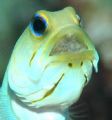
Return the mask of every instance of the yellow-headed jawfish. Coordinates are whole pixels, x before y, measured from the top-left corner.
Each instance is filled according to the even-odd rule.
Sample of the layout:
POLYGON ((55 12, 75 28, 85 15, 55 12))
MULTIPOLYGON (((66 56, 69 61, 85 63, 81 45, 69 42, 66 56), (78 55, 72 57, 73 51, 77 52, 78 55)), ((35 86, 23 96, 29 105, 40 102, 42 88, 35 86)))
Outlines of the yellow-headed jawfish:
POLYGON ((0 120, 63 120, 67 119, 70 120, 69 115, 67 112, 68 108, 79 99, 80 96, 85 85, 89 82, 91 75, 93 66, 97 73, 97 66, 99 59, 97 52, 90 39, 88 35, 84 31, 80 24, 80 20, 75 10, 71 7, 67 7, 62 10, 54 12, 51 12, 43 10, 37 11, 33 17, 30 23, 21 36, 17 42, 15 46, 8 65, 0 92, 0 120))

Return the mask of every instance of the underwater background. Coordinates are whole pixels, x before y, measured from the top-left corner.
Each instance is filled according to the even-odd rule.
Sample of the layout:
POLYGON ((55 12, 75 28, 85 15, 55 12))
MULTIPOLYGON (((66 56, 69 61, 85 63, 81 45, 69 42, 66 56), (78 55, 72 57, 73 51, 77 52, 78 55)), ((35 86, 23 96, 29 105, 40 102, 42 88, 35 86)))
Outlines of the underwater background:
POLYGON ((9 59, 14 46, 17 40, 24 30, 35 12, 36 11, 40 9, 44 9, 52 11, 61 9, 67 6, 71 6, 75 8, 77 12, 81 17, 82 23, 82 25, 87 33, 88 33, 96 47, 99 53, 100 57, 99 67, 99 71, 98 74, 94 73, 90 82, 84 89, 84 90, 80 99, 76 104, 74 108, 76 112, 77 116, 77 120, 82 120, 86 119, 82 115, 87 115, 89 120, 112 120, 112 0, 58 0, 6 0, 0 0, 0 85, 2 82, 3 78, 9 59))

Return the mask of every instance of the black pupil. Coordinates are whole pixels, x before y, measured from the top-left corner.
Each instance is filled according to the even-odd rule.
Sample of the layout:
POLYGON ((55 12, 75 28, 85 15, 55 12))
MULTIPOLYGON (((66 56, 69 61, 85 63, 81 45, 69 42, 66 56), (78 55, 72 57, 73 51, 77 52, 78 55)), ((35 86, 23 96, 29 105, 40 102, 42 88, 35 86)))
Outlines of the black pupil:
POLYGON ((45 33, 44 32, 46 28, 46 25, 44 20, 42 20, 44 19, 40 17, 36 17, 34 18, 32 24, 33 22, 33 26, 34 32, 35 32, 39 34, 45 33))

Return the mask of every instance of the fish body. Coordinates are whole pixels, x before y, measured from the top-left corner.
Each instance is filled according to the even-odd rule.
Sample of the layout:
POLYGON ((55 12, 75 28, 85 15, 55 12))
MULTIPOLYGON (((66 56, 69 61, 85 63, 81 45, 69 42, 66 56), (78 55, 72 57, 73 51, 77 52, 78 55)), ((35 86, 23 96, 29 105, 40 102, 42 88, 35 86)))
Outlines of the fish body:
POLYGON ((97 72, 97 65, 99 58, 96 50, 91 41, 89 37, 84 31, 80 24, 80 20, 75 10, 71 7, 67 7, 62 10, 54 12, 51 12, 43 10, 37 11, 34 16, 30 23, 23 33, 20 37, 15 46, 8 65, 3 82, 0 92, 0 119, 7 120, 39 120, 62 120, 69 119, 68 108, 79 99, 80 96, 85 85, 89 82, 92 72, 93 66, 97 72))

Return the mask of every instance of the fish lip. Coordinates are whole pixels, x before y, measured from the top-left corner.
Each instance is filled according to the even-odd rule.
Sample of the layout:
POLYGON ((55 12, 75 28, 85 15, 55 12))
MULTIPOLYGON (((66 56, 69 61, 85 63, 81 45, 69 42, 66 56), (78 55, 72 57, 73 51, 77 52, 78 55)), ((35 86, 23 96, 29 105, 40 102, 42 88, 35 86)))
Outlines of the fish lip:
POLYGON ((76 62, 77 64, 77 61, 81 61, 88 60, 93 61, 95 58, 94 51, 92 50, 84 50, 86 51, 76 52, 67 52, 57 55, 50 56, 49 60, 51 64, 51 62, 68 62, 75 63, 76 62))

